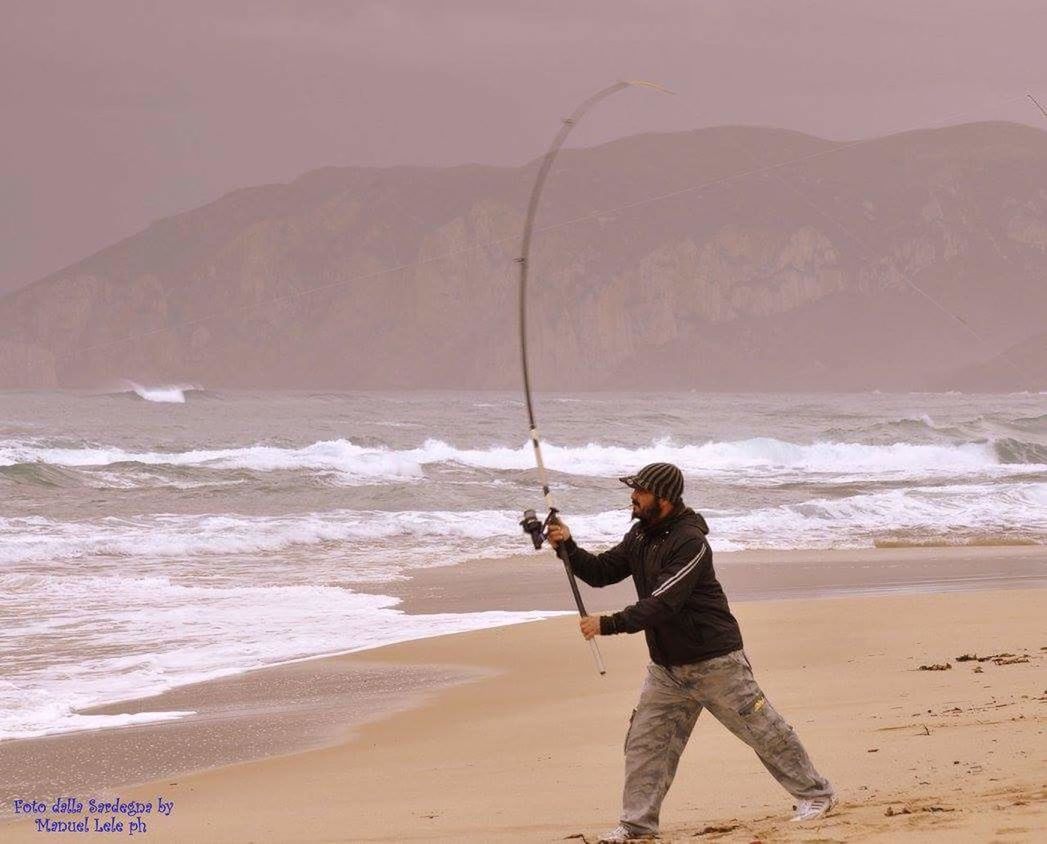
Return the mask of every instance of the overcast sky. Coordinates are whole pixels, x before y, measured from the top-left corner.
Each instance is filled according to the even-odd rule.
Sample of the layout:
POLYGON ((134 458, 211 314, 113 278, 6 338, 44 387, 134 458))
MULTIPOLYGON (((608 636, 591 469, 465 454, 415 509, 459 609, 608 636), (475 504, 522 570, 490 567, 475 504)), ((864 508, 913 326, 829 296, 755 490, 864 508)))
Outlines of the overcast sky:
POLYGON ((735 123, 781 126, 833 138, 855 138, 968 120, 1012 120, 1047 127, 1025 94, 1029 90, 1047 104, 1047 1, 777 0, 770 2, 679 0, 389 0, 382 2, 193 0, 0 0, 0 293, 34 281, 148 225, 152 220, 201 205, 237 187, 291 179, 305 171, 327 165, 455 164, 469 162, 519 164, 542 153, 563 116, 584 96, 621 78, 655 79, 678 92, 676 98, 630 90, 602 106, 571 136, 574 145, 588 145, 631 134, 735 123))

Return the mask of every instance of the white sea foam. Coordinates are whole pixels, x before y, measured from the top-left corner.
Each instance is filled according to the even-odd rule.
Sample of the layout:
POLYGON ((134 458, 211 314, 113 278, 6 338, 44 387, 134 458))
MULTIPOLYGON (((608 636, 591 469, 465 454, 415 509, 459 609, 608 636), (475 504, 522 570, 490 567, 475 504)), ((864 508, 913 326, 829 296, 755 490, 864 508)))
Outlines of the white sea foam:
POLYGON ((120 463, 224 469, 244 469, 262 472, 299 469, 341 472, 346 479, 402 479, 422 476, 422 469, 418 462, 405 455, 410 453, 357 446, 346 440, 320 441, 301 449, 259 445, 240 448, 191 450, 179 452, 133 451, 113 447, 89 446, 78 448, 51 447, 25 443, 5 443, 0 446, 0 465, 37 462, 66 467, 102 467, 120 463))
MULTIPOLYGON (((570 447, 547 443, 542 447, 549 469, 572 475, 604 477, 626 473, 648 462, 665 461, 677 464, 687 475, 713 477, 742 473, 747 477, 823 475, 854 479, 885 477, 901 478, 957 476, 973 473, 1006 474, 1047 468, 1040 464, 1002 464, 992 443, 932 444, 897 443, 884 445, 844 442, 795 443, 767 437, 736 441, 678 445, 666 437, 639 448, 593 443, 570 447)), ((398 450, 360 446, 341 438, 297 448, 262 445, 222 449, 202 449, 176 452, 134 451, 104 446, 54 447, 24 442, 0 442, 0 466, 32 461, 67 467, 94 467, 128 463, 258 471, 305 470, 340 473, 347 481, 399 480, 423 477, 425 466, 458 464, 474 468, 523 471, 533 468, 533 452, 530 446, 463 449, 433 438, 416 448, 398 450)))
MULTIPOLYGON (((112 401, 80 404, 86 415, 70 414, 66 396, 12 395, 0 423, 0 691, 0 735, 25 735, 131 722, 136 716, 85 716, 80 708, 285 659, 527 618, 517 615, 406 617, 390 598, 354 594, 353 584, 404 580, 413 569, 486 557, 537 554, 520 530, 518 506, 537 503, 532 449, 516 437, 518 414, 496 397, 479 397, 494 406, 477 415, 466 400, 326 395, 319 418, 312 398, 252 393, 197 405, 192 417, 156 427, 162 405, 112 401)), ((652 413, 650 402, 605 398, 562 404, 563 413, 584 421, 586 440, 544 444, 554 489, 581 544, 595 551, 619 541, 631 523, 627 509, 577 514, 626 500, 612 479, 657 459, 677 462, 687 474, 688 502, 718 501, 721 511, 706 510, 714 550, 869 547, 878 540, 1018 538, 1047 543, 1047 457, 1042 402, 1001 409, 1006 400, 882 399, 871 412, 864 399, 812 399, 794 407, 763 399, 667 398, 668 409, 652 413), (632 431, 672 432, 672 438, 620 441, 632 431), (614 402, 614 420, 598 406, 614 402)), ((180 717, 186 713, 165 711, 140 717, 180 717)))
POLYGON ((717 533, 724 541, 714 544, 722 550, 813 548, 849 548, 870 547, 878 540, 906 537, 916 540, 943 537, 960 541, 980 536, 1006 536, 1040 542, 1047 542, 1047 483, 1006 484, 923 486, 835 498, 817 498, 799 504, 759 509, 742 513, 723 512, 710 519, 717 533))
MULTIPOLYGON (((0 686, 0 740, 132 722, 131 716, 82 716, 77 710, 104 703, 159 693, 173 687, 306 656, 362 650, 402 641, 534 620, 559 614, 555 612, 490 612, 409 616, 397 609, 398 599, 321 585, 214 585, 204 580, 163 576, 81 575, 72 570, 59 575, 0 575, 0 605, 7 620, 0 642, 6 672, 0 686), (45 661, 25 652, 50 633, 45 661)), ((151 713, 154 718, 178 717, 186 712, 151 713)))
MULTIPOLYGON (((553 444, 542 445, 547 465, 552 469, 570 474, 593 476, 611 476, 628 472, 645 463, 663 461, 675 463, 686 473, 698 475, 744 470, 784 470, 809 473, 877 475, 922 472, 989 470, 1000 464, 990 444, 930 445, 899 443, 889 445, 825 442, 798 444, 771 438, 754 438, 742 441, 676 445, 669 439, 658 440, 647 446, 636 448, 591 444, 581 447, 564 447, 553 444)), ((422 448, 408 453, 417 462, 457 462, 472 466, 496 469, 529 469, 533 464, 533 452, 528 444, 518 449, 496 448, 481 450, 458 449, 437 440, 428 440, 422 448)))
POLYGON ((177 385, 148 387, 129 381, 128 384, 132 391, 141 398, 147 401, 161 403, 175 403, 184 404, 186 400, 186 392, 197 388, 192 385, 177 385))
MULTIPOLYGON (((411 568, 449 564, 486 556, 524 553, 517 511, 497 510, 454 511, 413 511, 338 510, 325 512, 270 516, 158 514, 83 522, 55 521, 42 517, 0 518, 0 563, 12 564, 73 559, 110 558, 145 560, 228 558, 310 551, 308 557, 318 573, 358 582, 395 580, 411 568)), ((1008 533, 1042 541, 1047 535, 1047 483, 996 483, 992 484, 921 486, 833 498, 814 498, 805 502, 749 511, 722 511, 709 514, 717 546, 725 550, 743 548, 870 547, 875 538, 903 533, 921 536, 948 533, 1008 533)), ((630 526, 629 511, 621 509, 589 514, 572 514, 571 525, 578 535, 597 543, 617 541, 630 526)))
MULTIPOLYGON (((336 571, 342 580, 383 581, 398 579, 404 569, 433 565, 446 565, 485 555, 520 553, 526 549, 519 526, 519 514, 514 511, 415 511, 399 512, 342 510, 268 517, 157 514, 83 522, 55 521, 42 517, 0 518, 0 564, 10 564, 96 558, 127 558, 135 561, 227 557, 280 553, 309 548, 318 550, 328 562, 319 572, 336 571)), ((575 518, 577 524, 601 541, 621 536, 630 523, 625 509, 575 518)))
MULTIPOLYGON (((131 723, 130 716, 84 716, 78 709, 115 700, 156 693, 174 686, 307 655, 372 647, 391 642, 542 617, 543 613, 405 616, 390 597, 358 594, 338 585, 357 580, 394 580, 402 569, 450 562, 458 558, 528 553, 513 511, 395 513, 338 511, 279 517, 213 516, 156 516, 64 524, 40 516, 0 520, 0 553, 23 563, 16 570, 0 571, 0 611, 5 619, 0 648, 6 671, 0 685, 0 739, 131 723), (33 646, 48 648, 45 663, 33 656, 33 646), (62 555, 81 558, 74 564, 62 563, 62 555), (308 553, 288 555, 298 545, 308 553)), ((1047 532, 1047 483, 922 486, 808 501, 746 512, 708 512, 713 549, 869 547, 878 539, 1011 535, 1043 542, 1047 532)), ((570 524, 579 542, 595 550, 618 541, 630 524, 626 510, 571 516, 570 524)), ((188 713, 164 712, 144 717, 171 718, 188 713)))

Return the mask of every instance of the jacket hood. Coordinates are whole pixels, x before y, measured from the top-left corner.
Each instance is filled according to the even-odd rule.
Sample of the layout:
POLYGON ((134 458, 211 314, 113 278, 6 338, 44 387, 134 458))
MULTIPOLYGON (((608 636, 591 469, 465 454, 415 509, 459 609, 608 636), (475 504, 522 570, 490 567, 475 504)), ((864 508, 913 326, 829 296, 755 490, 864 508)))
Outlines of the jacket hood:
POLYGON ((659 535, 667 532, 674 525, 679 522, 689 523, 697 526, 704 536, 709 534, 709 528, 707 522, 701 514, 686 506, 682 506, 682 508, 666 517, 663 521, 654 526, 654 528, 645 532, 652 535, 659 535))
POLYGON ((691 514, 691 518, 694 520, 694 524, 698 526, 698 530, 702 532, 707 536, 709 535, 709 524, 705 516, 695 512, 689 507, 685 510, 691 514))
POLYGON ((704 535, 709 535, 709 528, 707 522, 701 514, 686 506, 680 516, 681 520, 685 519, 694 524, 699 528, 704 535))

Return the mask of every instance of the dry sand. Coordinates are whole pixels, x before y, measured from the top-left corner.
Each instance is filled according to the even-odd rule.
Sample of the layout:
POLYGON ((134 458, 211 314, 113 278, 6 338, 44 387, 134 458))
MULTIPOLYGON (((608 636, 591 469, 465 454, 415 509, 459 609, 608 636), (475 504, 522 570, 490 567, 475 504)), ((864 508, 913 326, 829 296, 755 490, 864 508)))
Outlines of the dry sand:
MULTIPOLYGON (((843 801, 836 815, 801 828, 787 822, 791 802, 747 749, 704 713, 663 810, 663 837, 683 841, 815 841, 848 840, 1032 841, 1047 838, 1044 798, 1045 590, 1017 590, 748 602, 734 604, 757 676, 770 698, 799 732, 817 764, 837 785, 843 801), (1018 655, 996 661, 955 661, 964 653, 1018 655), (918 670, 929 664, 951 664, 949 671, 918 670)), ((347 730, 330 746, 183 775, 117 791, 121 798, 155 802, 158 795, 175 802, 170 817, 147 816, 147 841, 209 842, 358 841, 557 841, 594 834, 615 825, 621 784, 621 742, 647 658, 641 636, 599 639, 610 671, 597 677, 572 617, 542 622, 426 640, 322 660, 325 676, 422 666, 446 679, 460 672, 473 679, 430 692, 414 707, 347 730)), ((42 840, 29 822, 0 827, 3 841, 42 840)), ((289 668, 263 674, 275 683, 289 668)), ((119 729, 82 736, 118 736, 119 729)))

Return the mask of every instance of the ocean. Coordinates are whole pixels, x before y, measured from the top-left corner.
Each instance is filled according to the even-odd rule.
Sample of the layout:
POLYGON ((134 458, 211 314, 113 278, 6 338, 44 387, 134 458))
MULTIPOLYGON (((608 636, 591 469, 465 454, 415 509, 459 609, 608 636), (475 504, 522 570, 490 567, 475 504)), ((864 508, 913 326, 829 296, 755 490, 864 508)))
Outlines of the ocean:
MULTIPOLYGON (((85 716, 77 710, 285 661, 550 616, 552 611, 405 615, 379 585, 408 579, 414 569, 534 552, 518 524, 525 507, 543 511, 521 397, 510 393, 276 393, 132 385, 110 392, 0 392, 0 740, 184 716, 186 712, 85 716)), ((577 539, 591 549, 614 544, 629 527, 628 492, 616 478, 655 460, 674 461, 685 473, 687 502, 707 516, 713 550, 867 548, 882 545, 1047 543, 1047 395, 935 395, 603 394, 537 395, 537 413, 554 493, 577 539)))

